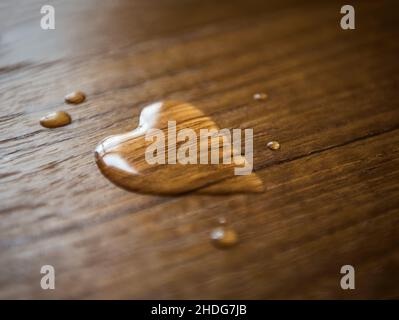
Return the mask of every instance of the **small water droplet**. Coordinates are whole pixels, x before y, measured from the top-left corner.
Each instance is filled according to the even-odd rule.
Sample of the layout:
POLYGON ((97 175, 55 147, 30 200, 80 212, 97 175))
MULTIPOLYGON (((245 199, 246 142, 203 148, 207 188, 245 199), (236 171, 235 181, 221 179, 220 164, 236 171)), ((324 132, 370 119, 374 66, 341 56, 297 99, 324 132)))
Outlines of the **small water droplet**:
POLYGON ((64 101, 70 104, 78 104, 84 101, 86 97, 84 93, 81 91, 75 91, 66 95, 64 99, 66 100, 64 101))
POLYGON ((211 231, 210 237, 214 245, 219 248, 228 248, 233 246, 237 244, 239 240, 238 241, 238 236, 236 232, 232 229, 224 227, 218 227, 211 231))
POLYGON ((71 118, 69 114, 63 111, 55 111, 57 112, 52 112, 45 116, 40 119, 40 123, 43 127, 50 128, 55 128, 67 125, 71 123, 71 118))
POLYGON ((280 143, 276 141, 271 141, 267 143, 267 147, 271 150, 276 150, 280 149, 280 143))
POLYGON ((256 93, 253 95, 253 99, 256 100, 266 100, 267 98, 268 97, 266 93, 256 93))
POLYGON ((220 217, 218 220, 219 223, 222 224, 226 224, 227 223, 227 219, 224 217, 220 217))

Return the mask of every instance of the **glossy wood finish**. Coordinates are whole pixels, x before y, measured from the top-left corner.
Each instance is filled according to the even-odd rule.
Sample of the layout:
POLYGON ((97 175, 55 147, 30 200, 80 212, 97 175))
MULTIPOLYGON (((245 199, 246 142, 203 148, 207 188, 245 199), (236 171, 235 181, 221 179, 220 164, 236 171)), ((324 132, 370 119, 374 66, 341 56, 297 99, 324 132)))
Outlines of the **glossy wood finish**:
POLYGON ((351 1, 356 10, 356 30, 342 31, 339 26, 341 1, 140 1, 51 1, 56 9, 56 31, 43 31, 39 27, 41 1, 1 1, 0 92, 0 298, 398 298, 399 262, 398 242, 399 196, 398 19, 399 8, 396 1, 351 1), (265 193, 216 196, 188 194, 177 197, 161 197, 127 192, 115 186, 101 176, 93 157, 93 150, 104 137, 133 130, 144 106, 159 100, 189 101, 223 128, 254 128, 255 171, 267 188, 265 193), (240 244, 228 250, 216 250, 208 237, 222 215, 240 238, 240 244), (68 126, 51 130, 40 127, 40 116, 56 110, 66 110, 75 120, 68 126), (340 287, 340 267, 347 263, 356 268, 356 291, 343 291, 340 287), (45 291, 40 288, 40 266, 52 264, 56 271, 56 291, 45 291), (64 104, 63 97, 72 90, 83 90, 88 99, 78 106, 64 104), (268 141, 279 141, 281 149, 273 152, 266 147, 268 141), (253 100, 253 95, 260 92, 268 94, 266 101, 253 100))

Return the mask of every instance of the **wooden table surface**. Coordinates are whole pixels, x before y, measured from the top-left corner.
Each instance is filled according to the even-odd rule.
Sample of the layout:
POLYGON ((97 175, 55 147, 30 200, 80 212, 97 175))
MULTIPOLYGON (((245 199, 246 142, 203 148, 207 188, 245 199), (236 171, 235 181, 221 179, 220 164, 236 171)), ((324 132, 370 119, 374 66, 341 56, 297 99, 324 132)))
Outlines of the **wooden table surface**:
POLYGON ((0 6, 0 298, 134 298, 209 298, 263 299, 268 298, 399 298, 399 107, 398 100, 399 7, 396 1, 350 1, 356 11, 356 30, 342 30, 339 25, 342 1, 232 1, 194 0, 48 1, 55 9, 56 30, 41 30, 40 25, 42 0, 18 1, 6 0, 0 6), (140 110, 147 104, 167 98, 193 103, 223 128, 254 128, 254 168, 266 187, 265 193, 216 196, 189 194, 177 197, 150 196, 127 192, 115 186, 102 176, 94 161, 94 148, 105 136, 126 132, 136 127, 140 110), (209 242, 209 234, 221 217, 225 217, 239 235, 240 244, 228 250, 218 250, 209 242), (71 125, 51 130, 39 126, 39 118, 55 110, 66 110, 74 119, 71 125), (356 290, 341 290, 340 267, 349 264, 356 269, 356 290), (41 290, 41 265, 54 265, 56 276, 56 290, 41 290), (88 100, 81 105, 65 105, 62 97, 73 90, 84 90, 88 100), (265 148, 269 140, 280 141, 282 150, 274 152, 265 148), (255 92, 266 92, 269 98, 262 103, 251 98, 255 92))

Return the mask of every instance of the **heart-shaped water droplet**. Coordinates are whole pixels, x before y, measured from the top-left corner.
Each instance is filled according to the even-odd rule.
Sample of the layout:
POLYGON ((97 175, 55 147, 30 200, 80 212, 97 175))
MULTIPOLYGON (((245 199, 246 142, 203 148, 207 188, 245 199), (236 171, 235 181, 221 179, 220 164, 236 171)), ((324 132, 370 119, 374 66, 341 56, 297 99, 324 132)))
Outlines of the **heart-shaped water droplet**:
POLYGON ((235 175, 235 168, 246 166, 248 159, 243 157, 237 147, 232 145, 225 149, 226 141, 215 133, 206 139, 208 151, 203 149, 201 130, 221 132, 219 128, 211 118, 206 116, 196 107, 188 103, 166 101, 152 104, 142 110, 138 127, 132 131, 123 134, 111 136, 103 140, 97 147, 95 152, 96 162, 102 174, 115 184, 127 190, 142 193, 153 194, 174 195, 189 192, 195 192, 211 194, 222 194, 246 192, 263 192, 263 183, 255 173, 250 172, 246 175, 235 175), (214 155, 219 164, 211 163, 213 158, 212 143, 223 141, 214 155), (226 161, 230 156, 231 164, 226 161))

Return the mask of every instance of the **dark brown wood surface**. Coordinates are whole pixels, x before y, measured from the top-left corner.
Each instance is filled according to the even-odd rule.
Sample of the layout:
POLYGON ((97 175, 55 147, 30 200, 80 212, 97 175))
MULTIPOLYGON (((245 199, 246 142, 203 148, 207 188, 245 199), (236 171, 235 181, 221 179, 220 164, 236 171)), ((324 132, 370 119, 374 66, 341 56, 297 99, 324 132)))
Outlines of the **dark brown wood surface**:
POLYGON ((339 26, 341 1, 199 1, 195 0, 49 1, 56 9, 56 30, 40 30, 42 1, 7 1, 0 3, 0 298, 7 298, 325 298, 399 298, 399 108, 398 98, 399 8, 396 1, 351 1, 356 10, 356 29, 344 31, 339 26), (116 187, 103 177, 95 164, 94 148, 104 137, 135 129, 141 109, 147 104, 167 98, 193 103, 224 128, 254 128, 255 169, 267 189, 263 194, 211 196, 189 194, 178 197, 162 197, 130 193, 116 187), (240 237, 239 245, 228 250, 218 250, 211 245, 208 234, 224 216, 240 237), (68 111, 74 120, 71 125, 51 130, 41 127, 38 120, 49 111, 68 111), (356 272, 356 289, 343 291, 340 286, 340 267, 347 264, 354 265, 356 272), (41 290, 40 266, 48 264, 56 268, 56 290, 41 290), (65 105, 62 97, 73 90, 84 90, 88 99, 81 105, 65 105), (274 152, 265 147, 269 140, 279 140, 282 149, 274 152), (269 98, 266 102, 253 101, 252 94, 265 91, 269 98))

